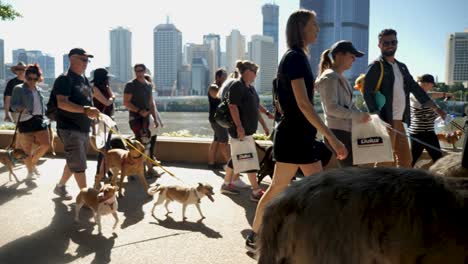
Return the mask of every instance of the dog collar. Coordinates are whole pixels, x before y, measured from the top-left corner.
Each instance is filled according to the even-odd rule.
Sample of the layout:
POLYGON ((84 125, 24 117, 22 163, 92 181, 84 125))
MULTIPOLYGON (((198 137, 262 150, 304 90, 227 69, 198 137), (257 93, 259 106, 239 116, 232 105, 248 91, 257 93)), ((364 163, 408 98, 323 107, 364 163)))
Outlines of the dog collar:
POLYGON ((12 155, 11 156, 12 150, 7 150, 7 154, 8 158, 12 161, 13 165, 14 165, 20 161, 16 160, 12 155))
POLYGON ((197 203, 201 203, 201 198, 197 189, 195 188, 194 187, 195 191, 195 196, 197 197, 198 201, 197 203))
POLYGON ((109 206, 112 210, 115 208, 113 208, 115 201, 115 195, 106 200, 102 201, 99 202, 109 206))

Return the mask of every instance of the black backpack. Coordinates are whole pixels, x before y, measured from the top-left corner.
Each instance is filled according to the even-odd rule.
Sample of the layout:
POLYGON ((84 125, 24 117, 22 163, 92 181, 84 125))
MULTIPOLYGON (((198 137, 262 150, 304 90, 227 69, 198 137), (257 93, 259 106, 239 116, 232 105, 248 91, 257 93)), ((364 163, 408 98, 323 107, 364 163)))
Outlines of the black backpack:
POLYGON ((223 89, 228 89, 223 97, 221 102, 218 106, 215 112, 214 117, 215 120, 221 127, 226 128, 230 128, 234 126, 230 112, 229 107, 229 95, 230 91, 229 90, 231 86, 235 81, 236 80, 232 80, 231 83, 227 84, 225 88, 223 89))
MULTIPOLYGON (((49 100, 46 105, 47 110, 46 110, 45 114, 49 120, 54 121, 56 121, 56 115, 58 108, 57 100, 54 89, 53 88, 50 94, 49 100)), ((70 79, 66 73, 58 77, 65 76, 71 86, 73 84, 71 78, 70 79)), ((87 82, 87 80, 85 77, 85 81, 87 82)))

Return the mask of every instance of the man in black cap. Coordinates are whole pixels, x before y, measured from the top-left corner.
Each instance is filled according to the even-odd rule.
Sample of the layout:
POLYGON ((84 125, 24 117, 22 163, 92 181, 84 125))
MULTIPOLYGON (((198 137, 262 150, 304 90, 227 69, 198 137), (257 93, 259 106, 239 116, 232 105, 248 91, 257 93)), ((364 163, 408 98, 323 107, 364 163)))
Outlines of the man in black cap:
POLYGON ((70 68, 68 72, 58 77, 54 83, 53 89, 51 94, 52 100, 56 98, 57 106, 57 110, 56 117, 58 134, 63 143, 66 161, 61 179, 54 189, 54 193, 67 200, 73 199, 67 191, 65 185, 69 179, 73 174, 80 189, 87 187, 85 173, 86 167, 86 154, 88 149, 89 139, 89 134, 91 123, 91 119, 97 118, 100 112, 92 104, 93 95, 91 87, 88 80, 84 75, 86 69, 89 61, 94 56, 87 53, 82 48, 75 48, 69 51, 70 68))
POLYGON ((381 119, 392 127, 389 131, 394 153, 397 159, 396 163, 384 164, 392 166, 397 165, 400 167, 411 167, 411 163, 412 159, 407 138, 405 137, 406 133, 403 122, 410 126, 410 105, 409 94, 412 93, 422 106, 428 107, 439 115, 445 120, 446 113, 435 104, 421 87, 414 80, 405 64, 400 62, 395 59, 395 55, 398 43, 396 30, 390 29, 383 29, 378 36, 379 43, 377 44, 381 51, 381 56, 369 65, 365 78, 364 87, 364 98, 370 113, 377 113, 381 119), (377 95, 382 95, 383 100, 376 101, 377 95), (378 93, 376 93, 376 88, 380 88, 378 93))
POLYGON ((7 82, 7 84, 4 91, 4 102, 5 116, 4 121, 9 122, 15 121, 16 123, 16 120, 12 120, 12 118, 10 115, 10 102, 14 87, 25 82, 25 71, 26 67, 25 63, 20 61, 15 66, 11 67, 11 71, 16 75, 16 77, 7 82))

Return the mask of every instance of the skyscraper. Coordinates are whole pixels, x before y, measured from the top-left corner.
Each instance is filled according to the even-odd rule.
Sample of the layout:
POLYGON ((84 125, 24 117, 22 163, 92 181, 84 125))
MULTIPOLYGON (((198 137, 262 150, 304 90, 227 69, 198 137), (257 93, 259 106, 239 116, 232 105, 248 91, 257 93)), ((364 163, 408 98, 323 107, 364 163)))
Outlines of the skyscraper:
POLYGON ((2 39, 0 39, 0 80, 5 80, 5 65, 4 48, 4 40, 2 39))
POLYGON ((240 31, 235 29, 234 31, 233 29, 230 35, 226 37, 226 68, 229 74, 231 72, 235 69, 235 64, 237 60, 243 60, 245 55, 245 36, 241 35, 240 31))
POLYGON ((68 71, 70 64, 69 58, 68 56, 68 52, 67 54, 63 54, 63 73, 66 73, 68 71))
POLYGON ((260 68, 257 75, 254 86, 258 93, 271 92, 272 90, 272 82, 276 75, 277 65, 276 63, 277 59, 275 43, 273 38, 269 36, 253 35, 250 42, 248 51, 250 60, 258 64, 260 68))
POLYGON ((448 85, 452 85, 457 82, 464 83, 468 83, 468 29, 465 29, 465 32, 461 32, 453 33, 448 36, 447 44, 446 61, 446 82, 448 85))
POLYGON ((192 59, 191 68, 191 86, 190 95, 206 95, 209 81, 209 69, 208 64, 204 58, 195 57, 192 59))
POLYGON ((125 28, 121 27, 114 28, 110 32, 110 73, 114 75, 116 80, 118 80, 122 82, 126 82, 132 79, 132 58, 131 54, 132 48, 132 35, 131 31, 125 28))
POLYGON ((263 35, 265 36, 269 36, 273 38, 275 50, 275 55, 276 53, 274 64, 277 65, 278 49, 278 35, 279 13, 279 6, 275 4, 266 4, 262 6, 263 24, 263 35))
MULTIPOLYGON (((193 62, 193 59, 197 58, 201 58, 205 60, 205 62, 207 65, 209 73, 208 72, 209 76, 208 81, 211 82, 214 80, 214 74, 216 70, 216 64, 214 60, 214 51, 209 44, 195 44, 191 43, 186 45, 185 49, 186 55, 186 60, 190 66, 193 62)), ((196 62, 200 64, 199 60, 196 62)), ((193 71, 193 66, 192 69, 193 71)))
POLYGON ((206 44, 210 45, 210 47, 213 51, 213 67, 216 69, 220 67, 221 67, 221 58, 220 39, 220 35, 214 34, 207 34, 209 35, 204 35, 203 39, 203 43, 206 44))
POLYGON ((52 79, 56 77, 55 72, 55 58, 47 54, 46 54, 39 50, 33 50, 17 49, 12 51, 13 56, 12 60, 14 65, 21 61, 27 64, 33 64, 38 63, 42 70, 43 75, 46 81, 51 81, 47 79, 52 79))
POLYGON ((367 53, 362 58, 356 59, 351 69, 345 72, 345 76, 349 79, 354 79, 360 74, 365 72, 368 64, 369 21, 369 0, 300 0, 300 7, 315 11, 317 15, 317 20, 320 27, 320 32, 316 43, 310 46, 310 60, 313 73, 317 74, 318 65, 321 53, 337 41, 342 40, 350 40, 357 49, 367 53))
POLYGON ((165 96, 175 94, 175 89, 177 86, 177 75, 182 63, 182 33, 172 24, 168 23, 159 25, 155 27, 153 32, 154 42, 154 80, 159 94, 165 96))

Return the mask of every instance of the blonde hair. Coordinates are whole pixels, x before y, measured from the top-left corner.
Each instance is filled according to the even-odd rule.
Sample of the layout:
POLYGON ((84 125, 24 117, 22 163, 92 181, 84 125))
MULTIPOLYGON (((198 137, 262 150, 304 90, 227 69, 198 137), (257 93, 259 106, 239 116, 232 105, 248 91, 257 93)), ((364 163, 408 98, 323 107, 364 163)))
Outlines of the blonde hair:
POLYGON ((287 44, 289 48, 298 48, 303 50, 308 54, 308 47, 305 42, 305 28, 309 20, 316 17, 316 13, 312 10, 300 9, 291 14, 288 19, 286 27, 286 34, 287 44))
POLYGON ((236 67, 240 73, 241 74, 243 74, 246 70, 250 70, 256 72, 258 71, 259 67, 258 65, 251 61, 247 60, 237 60, 236 63, 236 67))
POLYGON ((319 67, 319 75, 320 75, 326 70, 331 68, 333 63, 333 61, 331 60, 329 55, 331 50, 330 49, 326 49, 326 50, 322 52, 320 60, 318 67, 319 67))

